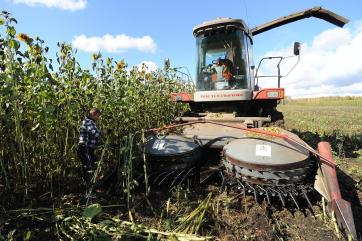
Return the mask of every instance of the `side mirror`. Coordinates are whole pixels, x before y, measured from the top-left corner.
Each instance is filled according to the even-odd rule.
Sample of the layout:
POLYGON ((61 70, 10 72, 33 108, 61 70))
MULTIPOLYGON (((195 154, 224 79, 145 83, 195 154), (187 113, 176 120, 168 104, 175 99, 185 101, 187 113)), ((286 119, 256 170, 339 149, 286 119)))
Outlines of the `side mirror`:
POLYGON ((170 62, 169 58, 165 58, 164 61, 164 69, 167 70, 170 68, 170 62))
POLYGON ((298 42, 294 42, 294 55, 299 56, 300 54, 300 43, 298 42))

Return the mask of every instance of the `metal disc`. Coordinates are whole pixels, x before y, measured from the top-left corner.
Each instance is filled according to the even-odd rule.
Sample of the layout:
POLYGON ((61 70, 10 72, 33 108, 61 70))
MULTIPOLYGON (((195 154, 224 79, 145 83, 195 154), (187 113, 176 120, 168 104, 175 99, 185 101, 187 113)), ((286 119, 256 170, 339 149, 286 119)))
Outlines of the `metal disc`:
POLYGON ((289 142, 283 139, 266 139, 247 137, 232 141, 224 147, 224 156, 226 160, 234 165, 241 167, 259 171, 283 171, 291 169, 304 168, 310 164, 309 155, 309 151, 291 142, 289 142))
POLYGON ((189 139, 179 135, 169 135, 165 136, 157 137, 159 136, 153 136, 150 138, 146 144, 145 150, 147 154, 149 154, 153 156, 166 156, 183 155, 194 151, 200 147, 199 145, 195 143, 193 139, 189 139))

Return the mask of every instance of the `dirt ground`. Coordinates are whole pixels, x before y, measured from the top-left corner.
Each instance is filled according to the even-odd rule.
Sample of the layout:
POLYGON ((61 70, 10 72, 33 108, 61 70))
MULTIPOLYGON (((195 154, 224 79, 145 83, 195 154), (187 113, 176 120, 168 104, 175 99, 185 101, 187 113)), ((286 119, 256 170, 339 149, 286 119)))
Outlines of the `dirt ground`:
MULTIPOLYGON (((288 203, 289 209, 278 206, 269 207, 264 199, 256 203, 252 195, 245 198, 238 193, 232 190, 227 194, 226 192, 220 193, 218 186, 210 185, 204 189, 190 193, 189 201, 196 200, 210 191, 214 193, 213 199, 215 204, 219 200, 221 200, 220 208, 216 212, 214 208, 209 211, 206 223, 204 223, 201 233, 206 236, 215 236, 219 240, 307 240, 347 240, 344 235, 336 232, 334 224, 330 218, 323 213, 322 202, 319 194, 313 192, 311 199, 313 204, 313 212, 308 207, 308 205, 301 200, 301 210, 294 209, 292 203, 288 203)), ((356 187, 356 182, 343 172, 342 169, 338 173, 344 198, 352 203, 354 217, 357 230, 360 236, 362 228, 360 222, 362 213, 361 202, 361 189, 356 187)), ((148 216, 142 211, 141 213, 137 213, 139 220, 145 223, 153 223, 157 222, 152 215, 148 216)), ((358 165, 362 167, 361 162, 356 160, 346 160, 340 168, 349 167, 352 165, 358 165)), ((159 202, 159 197, 150 197, 151 200, 157 200, 153 204, 159 203, 159 205, 164 202, 159 202)), ((162 205, 156 206, 155 210, 162 210, 162 205)), ((163 222, 158 221, 161 228, 163 222)), ((147 209, 147 205, 141 209, 147 209)))
MULTIPOLYGON (((324 215, 320 196, 316 193, 312 194, 313 213, 306 203, 301 202, 301 210, 294 209, 292 203, 287 204, 289 209, 275 205, 270 208, 265 200, 255 201, 252 195, 247 195, 245 199, 239 191, 231 188, 227 191, 220 192, 220 186, 217 182, 201 187, 187 187, 175 189, 171 191, 164 189, 152 189, 147 199, 142 193, 135 197, 136 206, 132 209, 134 221, 138 223, 161 230, 172 230, 176 228, 181 218, 186 216, 197 207, 201 200, 205 199, 208 193, 212 192, 212 199, 198 233, 204 236, 212 236, 219 240, 231 241, 239 240, 346 240, 345 236, 336 233, 332 220, 324 215)), ((49 209, 29 216, 30 212, 14 213, 5 212, 0 217, 0 231, 4 238, 11 232, 18 233, 16 240, 25 240, 26 232, 31 231, 31 240, 57 240, 54 216, 54 210, 49 209)), ((339 167, 338 176, 343 197, 351 202, 357 231, 361 237, 362 225, 361 227, 362 214, 361 199, 362 201, 361 179, 362 161, 358 159, 344 159, 339 161, 339 167)), ((116 196, 99 192, 95 201, 104 206, 125 202, 116 196)), ((112 215, 128 221, 129 217, 126 206, 119 206, 103 210, 106 215, 112 215)), ((65 195, 59 205, 65 209, 69 207, 78 207, 81 203, 81 197, 77 195, 65 195)), ((43 206, 45 201, 39 196, 37 200, 33 200, 33 206, 43 206)))

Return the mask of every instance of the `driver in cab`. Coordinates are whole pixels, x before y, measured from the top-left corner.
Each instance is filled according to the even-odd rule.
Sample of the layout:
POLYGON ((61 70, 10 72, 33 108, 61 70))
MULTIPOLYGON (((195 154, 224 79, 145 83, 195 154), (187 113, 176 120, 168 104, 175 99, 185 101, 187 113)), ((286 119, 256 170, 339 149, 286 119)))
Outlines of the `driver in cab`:
POLYGON ((212 82, 223 81, 227 81, 229 84, 229 88, 232 80, 234 80, 233 73, 233 65, 232 61, 226 58, 224 59, 218 58, 215 63, 215 67, 214 72, 212 76, 212 82))

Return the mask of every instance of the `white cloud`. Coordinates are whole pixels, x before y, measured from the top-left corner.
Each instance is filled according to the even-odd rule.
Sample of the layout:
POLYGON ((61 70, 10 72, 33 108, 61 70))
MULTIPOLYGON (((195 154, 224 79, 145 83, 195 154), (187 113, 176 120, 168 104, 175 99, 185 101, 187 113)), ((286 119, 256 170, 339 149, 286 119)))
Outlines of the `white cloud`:
POLYGON ((137 65, 136 66, 140 72, 141 71, 144 69, 145 69, 145 71, 149 73, 149 72, 156 71, 158 68, 157 64, 151 61, 143 61, 137 65))
POLYGON ((87 0, 13 0, 14 3, 20 3, 25 4, 29 6, 45 6, 51 8, 51 7, 56 8, 60 8, 60 9, 76 11, 76 10, 80 10, 85 8, 87 3, 87 0))
POLYGON ((150 53, 156 52, 157 46, 154 40, 149 36, 145 36, 137 38, 129 36, 123 34, 114 36, 107 34, 101 37, 86 37, 85 35, 81 35, 77 36, 73 39, 72 43, 74 47, 87 52, 92 52, 105 51, 111 53, 119 53, 127 51, 129 49, 137 49, 143 52, 152 52, 150 53))
POLYGON ((352 37, 350 31, 346 29, 339 28, 335 28, 333 29, 327 30, 316 36, 313 41, 313 47, 314 49, 325 50, 331 50, 338 47, 342 45, 348 44, 352 37))
MULTIPOLYGON (((354 29, 341 29, 337 28, 326 30, 315 37, 311 45, 303 43, 301 49, 301 57, 300 62, 294 70, 286 77, 281 79, 281 84, 286 90, 286 94, 295 98, 302 97, 331 96, 337 95, 341 96, 350 95, 362 95, 362 29, 358 23, 354 29)), ((265 56, 287 56, 292 54, 292 44, 288 48, 266 53, 265 56)), ((292 67, 296 60, 292 58, 283 61, 281 65, 282 75, 284 69, 284 74, 292 67)), ((277 82, 266 78, 261 78, 259 81, 261 87, 275 87, 277 82)), ((276 66, 269 62, 262 70, 265 74, 276 73, 276 66)))

